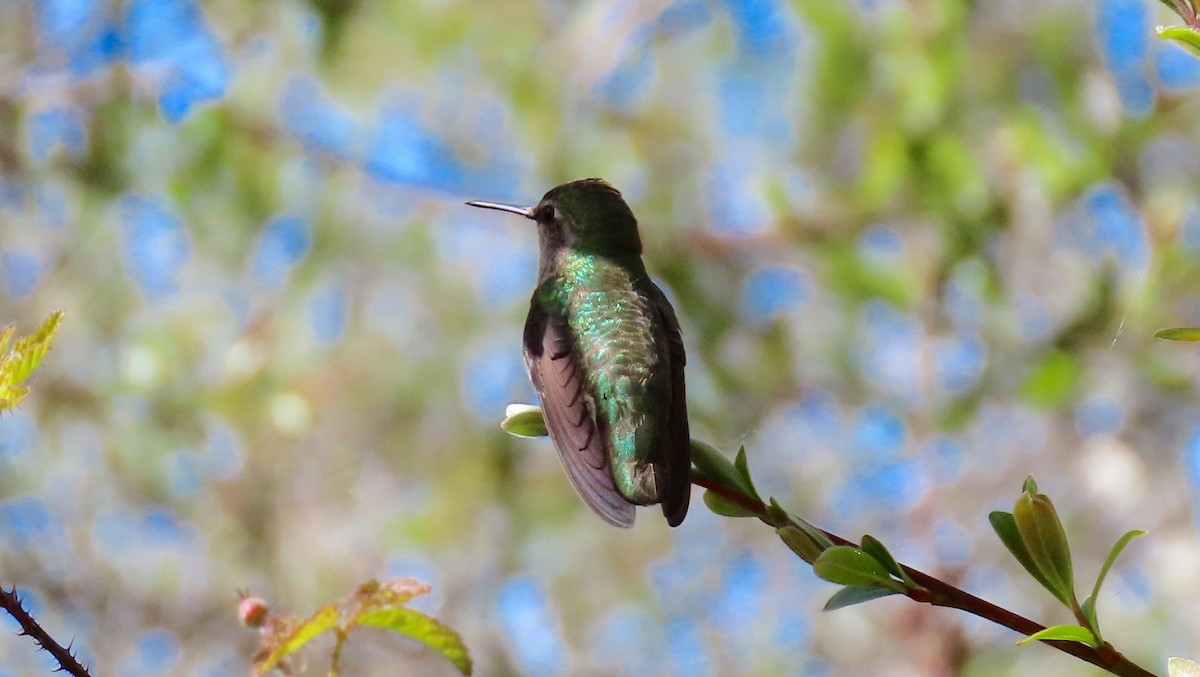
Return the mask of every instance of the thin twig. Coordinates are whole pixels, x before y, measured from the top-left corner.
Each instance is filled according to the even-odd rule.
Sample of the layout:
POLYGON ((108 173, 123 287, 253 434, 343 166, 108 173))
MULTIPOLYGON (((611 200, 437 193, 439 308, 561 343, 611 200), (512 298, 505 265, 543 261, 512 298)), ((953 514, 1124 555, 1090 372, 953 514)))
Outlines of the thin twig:
POLYGON ((0 607, 9 613, 22 627, 18 635, 29 636, 58 662, 59 670, 75 677, 91 677, 87 669, 71 651, 71 645, 64 647, 55 640, 38 624, 34 618, 22 605, 15 588, 6 590, 0 585, 0 607))
MULTIPOLYGON (((939 579, 905 565, 901 565, 904 570, 925 591, 915 590, 905 593, 914 601, 958 609, 991 621, 1027 636, 1045 629, 1043 625, 973 595, 939 579)), ((1156 677, 1156 675, 1135 664, 1106 642, 1099 649, 1077 642, 1043 639, 1043 643, 1121 677, 1156 677)), ((773 527, 779 526, 772 523, 766 509, 766 505, 734 488, 693 472, 692 483, 709 490, 755 513, 761 521, 773 527)), ((833 533, 822 530, 835 544, 858 547, 855 543, 833 533)))

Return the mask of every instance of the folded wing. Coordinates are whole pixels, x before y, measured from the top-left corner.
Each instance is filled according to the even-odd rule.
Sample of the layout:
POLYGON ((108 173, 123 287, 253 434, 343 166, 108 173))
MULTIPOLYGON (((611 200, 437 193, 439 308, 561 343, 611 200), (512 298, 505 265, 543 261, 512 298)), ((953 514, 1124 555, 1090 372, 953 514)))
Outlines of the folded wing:
MULTIPOLYGON (((566 319, 547 313, 535 295, 525 327, 524 348, 526 363, 533 384, 540 397, 543 412, 551 438, 571 482, 579 495, 592 510, 611 524, 622 527, 631 527, 634 521, 635 508, 617 491, 608 467, 603 440, 597 429, 593 414, 589 409, 586 386, 566 319)), ((685 499, 682 512, 687 512, 685 499)))
POLYGON ((671 401, 664 435, 667 489, 663 494, 661 508, 670 526, 674 527, 682 523, 688 510, 690 499, 690 436, 687 412, 684 372, 686 357, 685 348, 677 318, 673 309, 666 297, 657 286, 651 283, 653 302, 666 330, 671 377, 671 401))

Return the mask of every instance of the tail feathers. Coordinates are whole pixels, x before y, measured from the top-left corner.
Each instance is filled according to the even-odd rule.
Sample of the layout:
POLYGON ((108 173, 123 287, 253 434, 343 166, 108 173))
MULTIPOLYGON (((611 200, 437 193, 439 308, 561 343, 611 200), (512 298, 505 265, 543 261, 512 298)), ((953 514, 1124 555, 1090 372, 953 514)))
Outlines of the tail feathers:
POLYGON ((683 480, 673 477, 668 480, 671 486, 668 495, 664 497, 661 505, 663 513, 671 527, 677 526, 683 522, 688 511, 690 500, 690 467, 682 468, 684 475, 683 480))

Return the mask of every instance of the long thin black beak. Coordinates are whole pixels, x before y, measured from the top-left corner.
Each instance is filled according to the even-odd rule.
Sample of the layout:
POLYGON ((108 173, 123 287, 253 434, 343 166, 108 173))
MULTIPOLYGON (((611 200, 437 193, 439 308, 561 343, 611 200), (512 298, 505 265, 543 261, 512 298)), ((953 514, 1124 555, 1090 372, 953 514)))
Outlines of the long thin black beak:
POLYGON ((479 208, 497 210, 517 214, 530 219, 534 219, 532 207, 523 207, 507 204, 482 201, 467 201, 467 205, 479 208))

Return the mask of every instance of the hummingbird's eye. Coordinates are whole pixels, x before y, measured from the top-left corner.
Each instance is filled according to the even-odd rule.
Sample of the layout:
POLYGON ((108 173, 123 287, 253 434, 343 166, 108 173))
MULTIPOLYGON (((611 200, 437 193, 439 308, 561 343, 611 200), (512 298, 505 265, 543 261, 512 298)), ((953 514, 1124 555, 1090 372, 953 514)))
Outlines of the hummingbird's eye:
POLYGON ((549 223, 554 219, 555 209, 552 205, 545 205, 535 211, 534 218, 538 223, 549 223))

